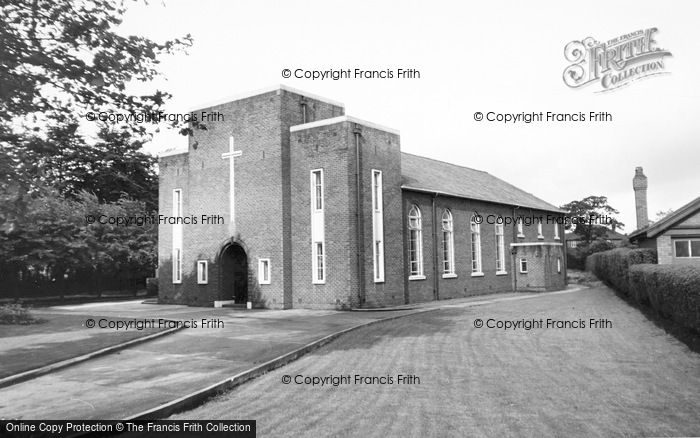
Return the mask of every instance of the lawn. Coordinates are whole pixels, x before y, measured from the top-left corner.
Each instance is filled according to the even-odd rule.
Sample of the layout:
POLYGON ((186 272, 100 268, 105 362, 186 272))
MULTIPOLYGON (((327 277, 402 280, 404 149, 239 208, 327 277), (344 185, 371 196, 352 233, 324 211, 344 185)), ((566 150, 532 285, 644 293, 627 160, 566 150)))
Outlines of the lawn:
MULTIPOLYGON (((74 315, 42 313, 36 316, 46 322, 29 325, 0 325, 0 377, 2 378, 78 356, 155 333, 161 330, 154 329, 119 331, 109 329, 87 328, 83 325, 88 318, 100 318, 93 315, 74 315)), ((121 318, 110 318, 110 320, 120 320, 121 318)))
POLYGON ((700 436, 700 356, 648 321, 640 312, 629 306, 604 287, 579 292, 465 308, 452 308, 400 319, 360 329, 299 360, 263 376, 196 409, 173 417, 184 419, 257 419, 258 436, 606 436, 700 436), (538 318, 574 321, 604 318, 611 322, 612 328, 504 330, 473 327, 475 319, 513 320, 538 318), (352 383, 337 386, 283 383, 284 375, 309 377, 350 376, 352 383), (354 376, 393 377, 394 384, 355 384, 354 376), (398 374, 418 376, 421 384, 397 384, 398 374))

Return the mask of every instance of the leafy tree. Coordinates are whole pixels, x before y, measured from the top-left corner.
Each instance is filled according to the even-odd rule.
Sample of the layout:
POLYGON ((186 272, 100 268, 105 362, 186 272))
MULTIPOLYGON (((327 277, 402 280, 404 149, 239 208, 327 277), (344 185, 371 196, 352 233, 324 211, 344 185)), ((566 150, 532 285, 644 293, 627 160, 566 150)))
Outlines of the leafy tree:
POLYGON ((101 202, 116 202, 125 197, 144 202, 146 208, 145 212, 152 212, 157 210, 158 198, 158 178, 155 170, 156 158, 140 151, 144 143, 133 139, 128 131, 112 129, 106 125, 98 132, 99 141, 94 147, 92 172, 85 177, 81 189, 93 191, 101 202))
POLYGON ((676 210, 673 209, 669 209, 665 211, 663 210, 661 210, 656 213, 656 217, 654 222, 657 222, 663 219, 667 216, 671 214, 676 210))
POLYGON ((32 190, 41 185, 55 188, 61 195, 76 199, 81 190, 95 193, 101 202, 116 202, 125 196, 146 202, 149 212, 157 208, 157 176, 154 168, 156 161, 154 157, 141 151, 144 142, 134 139, 128 130, 114 129, 107 125, 102 125, 97 135, 99 140, 94 144, 86 144, 81 135, 77 131, 80 123, 72 119, 67 125, 50 125, 45 139, 37 136, 30 137, 24 146, 24 158, 26 162, 22 163, 23 171, 32 190))
MULTIPOLYGON (((130 82, 149 82, 158 75, 157 67, 161 56, 181 52, 193 43, 190 36, 161 43, 143 37, 119 35, 117 29, 126 10, 125 0, 0 0, 0 13, 4 19, 0 30, 0 189, 6 197, 14 195, 16 210, 2 216, 18 216, 27 207, 24 192, 36 193, 41 185, 57 188, 60 193, 72 196, 98 179, 103 181, 117 175, 117 188, 137 198, 141 196, 130 191, 136 187, 124 187, 124 176, 152 173, 152 163, 128 151, 123 167, 111 174, 97 175, 96 167, 102 162, 115 163, 105 153, 111 134, 102 134, 102 151, 87 150, 77 128, 89 112, 151 113, 160 111, 170 95, 160 90, 144 95, 135 95, 127 90, 130 82), (144 168, 138 170, 133 167, 140 159, 144 168)), ((140 144, 151 136, 146 123, 124 123, 111 127, 119 133, 119 145, 129 142, 140 144), (131 133, 132 140, 127 140, 127 133, 131 133)), ((99 189, 102 200, 116 200, 122 195, 111 191, 109 195, 103 184, 99 189)), ((134 183, 140 192, 151 190, 143 186, 152 174, 134 183)), ((181 127, 181 132, 187 133, 199 125, 181 127)), ((124 151, 116 146, 111 155, 118 155, 124 151)), ((148 203, 153 206, 153 195, 148 193, 148 203)))
MULTIPOLYGON (((130 114, 158 111, 170 95, 159 90, 149 95, 135 96, 125 91, 130 81, 149 81, 158 75, 158 56, 178 52, 193 43, 190 36, 159 44, 144 37, 119 35, 116 31, 126 10, 123 0, 74 0, 57 2, 53 0, 0 0, 3 22, 0 28, 0 125, 4 125, 6 138, 16 136, 6 125, 15 119, 34 114, 60 121, 86 111, 119 110, 130 114)), ((144 133, 142 125, 132 124, 126 127, 144 133)))
POLYGON ((58 284, 61 292, 66 290, 65 284, 83 274, 88 274, 95 282, 96 290, 101 290, 100 280, 106 278, 138 279, 151 275, 156 266, 157 255, 156 250, 157 226, 151 222, 125 226, 99 219, 114 218, 142 217, 145 209, 145 203, 124 198, 112 203, 101 203, 94 194, 83 191, 77 194, 76 199, 65 198, 50 190, 32 198, 26 216, 27 221, 9 232, 0 233, 0 253, 4 254, 0 262, 0 272, 10 280, 34 275, 46 282, 58 284), (88 215, 96 219, 92 224, 87 222, 88 215))
MULTIPOLYGON (((88 112, 153 113, 160 111, 170 95, 162 90, 140 96, 128 91, 129 83, 150 81, 158 75, 157 67, 161 56, 182 51, 192 44, 191 36, 159 43, 137 36, 123 36, 116 31, 127 8, 124 0, 0 0, 3 23, 0 27, 0 274, 22 275, 39 271, 57 282, 73 277, 82 270, 111 275, 147 272, 155 267, 155 227, 133 227, 85 226, 86 211, 107 212, 111 215, 142 215, 153 210, 158 202, 153 158, 139 152, 143 142, 151 137, 145 123, 125 123, 100 127, 97 142, 87 142, 79 129, 88 112)), ((203 125, 177 126, 184 134, 203 125)))
POLYGON ((567 257, 567 268, 581 270, 585 270, 586 257, 594 253, 605 251, 615 248, 614 244, 605 240, 597 239, 588 243, 580 244, 575 248, 567 249, 566 253, 567 257))
POLYGON ((78 202, 64 198, 51 191, 47 191, 46 195, 30 198, 26 211, 25 222, 0 235, 0 251, 3 256, 0 270, 11 280, 19 276, 25 277, 32 273, 39 273, 49 280, 61 285, 69 273, 84 265, 87 247, 82 237, 83 231, 79 215, 81 209, 78 202))
POLYGON ((573 201, 559 207, 569 212, 569 217, 585 219, 574 224, 567 225, 566 229, 571 229, 582 238, 584 242, 589 243, 598 237, 604 236, 608 227, 613 231, 621 227, 625 225, 613 217, 620 212, 608 204, 607 197, 603 196, 589 196, 581 200, 573 201), (592 218, 606 218, 607 221, 601 219, 602 224, 590 219, 592 218))
MULTIPOLYGON (((89 215, 96 219, 94 223, 86 224, 84 237, 87 248, 87 256, 89 260, 89 264, 96 276, 97 281, 104 277, 141 278, 151 275, 157 264, 157 226, 154 222, 144 221, 140 223, 135 222, 125 227, 99 218, 140 218, 144 216, 145 203, 126 198, 122 198, 113 203, 101 203, 95 195, 87 192, 81 192, 79 196, 82 213, 85 217, 89 215)), ((98 282, 97 289, 101 289, 98 282)))
POLYGON ((45 136, 35 134, 24 139, 17 149, 21 150, 22 156, 17 158, 18 162, 18 173, 24 177, 23 181, 28 187, 30 192, 35 192, 39 186, 51 187, 57 190, 60 195, 72 194, 78 190, 85 175, 89 171, 93 157, 82 136, 78 133, 79 123, 75 118, 66 118, 59 123, 53 122, 47 127, 45 136))

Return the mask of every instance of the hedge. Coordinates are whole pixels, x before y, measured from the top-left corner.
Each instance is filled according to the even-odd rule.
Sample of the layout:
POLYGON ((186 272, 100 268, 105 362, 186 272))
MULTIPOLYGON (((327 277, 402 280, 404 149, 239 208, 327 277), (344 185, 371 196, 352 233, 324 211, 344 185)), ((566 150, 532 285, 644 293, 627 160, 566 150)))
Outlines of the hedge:
POLYGON ((591 254, 610 250, 615 248, 614 244, 605 240, 597 239, 587 243, 580 242, 576 248, 570 248, 566 250, 567 262, 567 269, 571 269, 586 270, 586 259, 591 254))
POLYGON ((648 305, 665 317, 669 317, 684 326, 700 332, 700 267, 672 265, 656 265, 656 251, 648 249, 639 249, 619 248, 614 250, 591 254, 586 261, 586 269, 592 272, 601 280, 638 303, 648 305))
POLYGON ((586 269, 594 274, 602 281, 618 290, 626 295, 629 295, 629 278, 628 280, 630 266, 638 264, 651 263, 655 264, 657 261, 656 251, 649 249, 616 248, 612 250, 592 254, 586 258, 586 269))
POLYGON ((643 264, 635 266, 631 266, 629 274, 629 289, 633 292, 632 297, 638 302, 648 304, 662 315, 668 317, 685 326, 700 332, 700 267, 672 265, 655 265, 643 264))

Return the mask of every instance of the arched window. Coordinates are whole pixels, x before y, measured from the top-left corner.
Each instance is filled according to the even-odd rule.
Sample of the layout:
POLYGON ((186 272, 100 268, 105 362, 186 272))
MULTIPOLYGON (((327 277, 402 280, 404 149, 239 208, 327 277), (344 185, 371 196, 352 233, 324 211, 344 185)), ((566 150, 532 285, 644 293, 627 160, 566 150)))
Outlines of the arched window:
POLYGON ((451 212, 447 209, 443 211, 442 220, 442 238, 443 260, 443 276, 449 276, 454 275, 455 271, 454 266, 454 250, 453 227, 453 220, 451 212))
POLYGON ((475 276, 483 275, 482 271, 481 248, 480 228, 480 224, 476 221, 474 216, 472 216, 470 224, 471 236, 471 244, 472 266, 472 275, 475 276))
POLYGON ((496 260, 497 274, 506 274, 505 261, 505 247, 504 228, 504 224, 495 223, 496 247, 496 260))
POLYGON ((420 210, 417 206, 413 205, 410 210, 408 215, 409 229, 409 261, 410 277, 423 277, 422 249, 422 222, 420 210))

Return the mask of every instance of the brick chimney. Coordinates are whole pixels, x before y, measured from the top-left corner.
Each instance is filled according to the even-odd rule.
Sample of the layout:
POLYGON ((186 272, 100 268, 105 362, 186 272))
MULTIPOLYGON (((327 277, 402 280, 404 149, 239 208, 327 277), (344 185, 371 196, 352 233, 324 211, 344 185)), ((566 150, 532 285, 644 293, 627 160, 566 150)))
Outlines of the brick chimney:
POLYGON ((642 167, 636 167, 635 171, 635 175, 633 179, 633 186, 635 194, 636 219, 637 223, 637 229, 641 229, 649 225, 647 201, 647 193, 648 181, 646 176, 644 175, 642 167))

